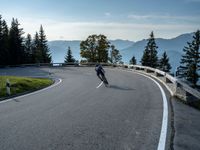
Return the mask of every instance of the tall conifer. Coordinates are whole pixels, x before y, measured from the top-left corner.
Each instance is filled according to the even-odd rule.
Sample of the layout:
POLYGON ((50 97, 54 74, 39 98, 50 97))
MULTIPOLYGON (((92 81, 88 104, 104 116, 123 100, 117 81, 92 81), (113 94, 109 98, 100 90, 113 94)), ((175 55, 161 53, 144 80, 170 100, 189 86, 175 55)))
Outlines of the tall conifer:
POLYGON ((166 51, 165 51, 162 56, 162 57, 159 61, 159 69, 165 72, 170 72, 171 66, 169 62, 169 59, 167 55, 166 51))
POLYGON ((154 68, 158 67, 158 63, 157 50, 158 47, 157 47, 154 36, 153 31, 152 31, 150 35, 150 38, 149 38, 146 46, 144 52, 143 56, 141 60, 142 65, 145 66, 153 67, 154 68))
POLYGON ((183 55, 180 64, 181 62, 181 65, 179 71, 179 77, 184 78, 190 82, 191 82, 194 87, 197 85, 197 82, 199 78, 199 74, 198 72, 200 69, 200 54, 199 50, 200 44, 200 30, 197 30, 194 34, 192 42, 188 42, 187 45, 189 46, 185 46, 183 50, 185 54, 183 55))
POLYGON ((24 63, 24 57, 25 57, 23 45, 23 38, 22 36, 24 33, 22 28, 19 28, 19 25, 18 20, 13 18, 11 25, 11 27, 9 33, 9 53, 11 57, 10 62, 11 65, 21 64, 24 63))
POLYGON ((27 34, 27 36, 24 43, 24 48, 26 57, 25 60, 26 63, 34 63, 33 60, 33 46, 32 39, 30 34, 27 34))
POLYGON ((40 45, 39 36, 37 32, 36 32, 34 37, 33 44, 33 62, 36 63, 41 63, 42 57, 41 50, 40 49, 40 45))
POLYGON ((49 48, 47 42, 46 36, 43 29, 42 25, 40 26, 39 37, 39 47, 42 55, 42 59, 39 61, 42 63, 50 63, 52 61, 51 58, 52 60, 49 48))
POLYGON ((70 47, 68 47, 67 54, 65 58, 65 63, 74 63, 75 61, 75 60, 72 55, 72 52, 70 47))
POLYGON ((4 66, 8 64, 9 60, 8 45, 8 29, 7 24, 5 20, 2 20, 1 14, 0 16, 0 65, 4 66))

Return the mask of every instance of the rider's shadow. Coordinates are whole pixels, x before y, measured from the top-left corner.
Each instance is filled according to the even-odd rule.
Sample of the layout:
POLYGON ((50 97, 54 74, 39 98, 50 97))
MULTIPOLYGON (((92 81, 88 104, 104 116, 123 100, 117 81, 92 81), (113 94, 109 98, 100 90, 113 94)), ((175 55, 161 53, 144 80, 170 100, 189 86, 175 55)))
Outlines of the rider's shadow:
POLYGON ((110 85, 109 87, 113 89, 119 90, 130 91, 135 90, 135 89, 128 87, 122 87, 115 85, 110 85))

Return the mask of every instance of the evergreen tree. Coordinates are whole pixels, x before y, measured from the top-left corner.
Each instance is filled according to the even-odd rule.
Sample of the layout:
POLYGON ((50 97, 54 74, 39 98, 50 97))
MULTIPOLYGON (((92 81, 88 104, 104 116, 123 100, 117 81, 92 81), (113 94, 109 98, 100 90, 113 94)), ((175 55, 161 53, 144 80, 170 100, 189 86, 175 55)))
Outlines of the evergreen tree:
POLYGON ((4 50, 3 49, 4 53, 4 57, 3 55, 4 59, 3 63, 4 61, 3 65, 7 65, 9 62, 9 50, 8 52, 9 47, 8 42, 9 32, 7 24, 5 20, 3 20, 3 25, 2 23, 3 27, 3 33, 2 31, 3 35, 3 38, 2 38, 4 50))
POLYGON ((135 65, 137 62, 135 56, 133 56, 130 61, 130 64, 135 65))
POLYGON ((158 61, 157 52, 157 48, 158 48, 156 44, 153 32, 153 30, 150 35, 150 38, 149 38, 146 46, 141 60, 141 64, 144 66, 147 66, 155 68, 158 66, 158 61))
POLYGON ((3 65, 4 59, 4 48, 3 43, 4 45, 3 40, 3 28, 2 21, 2 17, 0 14, 0 65, 3 65))
POLYGON ((51 63, 52 59, 51 61, 51 56, 50 51, 48 47, 48 46, 45 33, 44 32, 42 25, 41 24, 40 30, 38 35, 38 32, 36 32, 33 42, 33 62, 38 63, 51 63))
POLYGON ((8 47, 8 28, 5 20, 2 20, 1 14, 0 16, 0 65, 4 66, 8 64, 9 60, 8 47))
POLYGON ((40 45, 39 36, 37 32, 36 33, 34 37, 33 44, 33 63, 41 63, 42 58, 42 54, 40 49, 40 45))
POLYGON ((86 58, 88 62, 107 62, 108 60, 108 50, 110 46, 106 36, 102 35, 90 35, 86 40, 81 42, 80 45, 81 52, 80 53, 81 57, 86 58))
POLYGON ((27 34, 27 36, 24 43, 24 49, 26 57, 25 59, 25 63, 34 63, 33 60, 33 46, 32 39, 30 34, 27 34))
POLYGON ((191 82, 194 87, 195 87, 199 78, 199 76, 198 72, 200 69, 200 64, 199 66, 200 60, 200 54, 199 50, 200 44, 200 30, 197 30, 194 35, 193 37, 193 41, 190 43, 191 42, 186 43, 189 45, 187 46, 185 46, 183 50, 185 54, 183 55, 180 63, 181 63, 180 69, 179 72, 179 77, 184 78, 190 82, 191 82))
POLYGON ((3 56, 5 54, 3 54, 4 52, 3 47, 4 49, 3 44, 3 40, 2 42, 3 35, 3 31, 2 22, 2 18, 0 14, 0 64, 1 66, 3 62, 2 58, 3 60, 3 56))
POLYGON ((39 48, 41 52, 42 58, 40 61, 42 63, 51 63, 52 59, 51 61, 52 58, 51 57, 50 50, 49 50, 46 38, 46 36, 43 29, 42 25, 40 26, 39 37, 39 48))
POLYGON ((116 49, 114 45, 111 45, 111 60, 110 58, 111 62, 111 63, 115 63, 115 64, 120 62, 122 60, 122 56, 120 54, 119 50, 116 49))
POLYGON ((72 55, 72 52, 70 47, 68 47, 67 55, 66 55, 65 59, 65 63, 74 63, 75 61, 75 60, 72 55))
POLYGON ((171 66, 169 62, 169 59, 167 55, 166 51, 165 51, 162 56, 162 57, 159 62, 159 67, 162 71, 166 72, 170 72, 171 68, 171 66))
POLYGON ((25 57, 23 45, 23 38, 22 36, 24 33, 22 28, 19 28, 19 25, 18 20, 13 18, 11 25, 11 27, 9 33, 9 48, 10 60, 10 64, 13 65, 20 64, 24 63, 24 57, 25 57))
POLYGON ((11 65, 16 65, 26 63, 50 63, 51 61, 51 57, 49 51, 49 49, 47 43, 46 36, 44 33, 43 27, 41 25, 39 33, 40 34, 36 33, 34 40, 32 41, 30 33, 29 35, 28 33, 27 38, 26 37, 25 42, 22 36, 24 34, 23 29, 19 27, 20 25, 18 22, 18 20, 13 18, 11 24, 10 30, 9 30, 5 20, 2 20, 1 14, 0 17, 0 66, 11 65))
POLYGON ((141 60, 141 64, 144 66, 150 66, 150 61, 149 50, 145 49, 143 53, 142 59, 141 60))

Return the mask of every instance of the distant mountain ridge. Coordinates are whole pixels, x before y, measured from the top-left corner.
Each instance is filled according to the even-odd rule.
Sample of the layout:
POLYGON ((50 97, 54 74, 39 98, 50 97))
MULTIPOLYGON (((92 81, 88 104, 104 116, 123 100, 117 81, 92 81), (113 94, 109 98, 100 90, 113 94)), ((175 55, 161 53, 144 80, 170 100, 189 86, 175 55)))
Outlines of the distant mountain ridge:
MULTIPOLYGON (((183 53, 183 49, 187 44, 188 41, 189 43, 192 39, 193 33, 186 33, 171 39, 168 39, 156 38, 156 43, 158 47, 158 53, 159 59, 164 51, 166 51, 170 59, 170 63, 172 66, 172 72, 181 64, 179 64, 181 57, 183 53)), ((133 55, 136 57, 138 65, 139 64, 145 47, 147 43, 146 39, 140 41, 134 42, 133 41, 117 39, 118 40, 110 40, 111 44, 115 45, 118 50, 119 48, 121 55, 122 53, 122 58, 125 63, 129 63, 129 61, 133 55)), ((72 51, 72 55, 78 60, 81 60, 80 53, 80 40, 69 41, 63 40, 58 40, 56 41, 49 41, 48 43, 50 50, 52 54, 53 62, 64 62, 64 58, 67 52, 68 46, 70 46, 72 51)))

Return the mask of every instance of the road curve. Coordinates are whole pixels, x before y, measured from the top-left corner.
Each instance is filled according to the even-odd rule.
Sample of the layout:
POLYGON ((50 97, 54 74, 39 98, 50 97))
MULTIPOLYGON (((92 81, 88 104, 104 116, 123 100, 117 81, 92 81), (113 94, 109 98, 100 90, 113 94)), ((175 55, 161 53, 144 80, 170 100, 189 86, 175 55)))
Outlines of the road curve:
POLYGON ((8 102, 0 104, 0 150, 44 150, 42 149, 59 150, 121 150, 143 149, 153 150, 157 149, 159 140, 162 122, 163 104, 161 92, 157 85, 149 79, 141 75, 113 69, 106 69, 106 75, 110 85, 109 89, 103 86, 96 88, 100 82, 96 76, 93 68, 76 68, 71 67, 67 68, 55 68, 51 69, 45 68, 31 68, 1 69, 0 74, 26 76, 48 76, 49 72, 54 76, 62 79, 62 83, 55 87, 35 94, 20 98, 16 98, 8 102))

